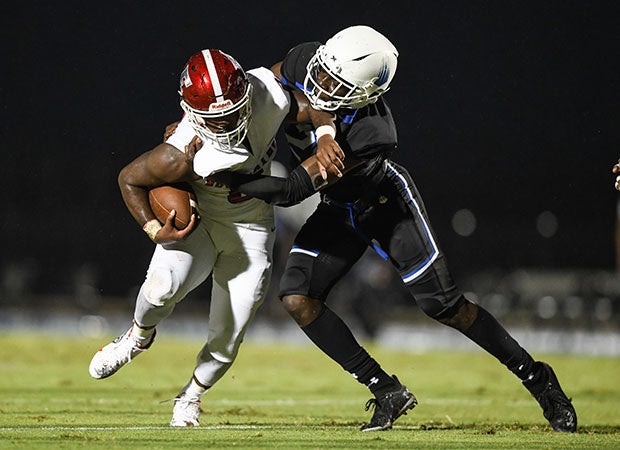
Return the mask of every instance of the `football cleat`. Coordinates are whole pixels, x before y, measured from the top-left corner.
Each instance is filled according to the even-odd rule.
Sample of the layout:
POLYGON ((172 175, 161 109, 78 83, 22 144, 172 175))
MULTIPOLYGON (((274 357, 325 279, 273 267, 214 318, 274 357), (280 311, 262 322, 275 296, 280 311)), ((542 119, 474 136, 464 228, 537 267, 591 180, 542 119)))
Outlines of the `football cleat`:
POLYGON ((155 332, 146 346, 140 346, 140 339, 132 333, 133 327, 125 333, 114 340, 114 341, 100 349, 92 358, 89 368, 89 372, 92 377, 98 379, 106 378, 116 373, 122 367, 126 364, 132 361, 135 357, 149 348, 155 339, 155 332))
POLYGON ((367 411, 374 406, 374 413, 369 423, 362 426, 360 431, 378 431, 391 429, 394 421, 402 415, 406 415, 408 410, 413 409, 418 403, 416 398, 405 386, 400 383, 395 375, 392 376, 398 388, 379 397, 370 399, 366 404, 365 409, 367 411))
POLYGON ((190 398, 186 393, 181 393, 178 397, 174 399, 173 417, 170 423, 170 427, 190 427, 192 426, 199 427, 199 417, 201 409, 200 406, 200 399, 196 398, 190 398))
POLYGON ((577 427, 577 417, 576 412, 569 398, 565 395, 553 370, 549 365, 543 362, 536 362, 535 364, 539 369, 543 371, 541 379, 523 381, 524 386, 528 389, 541 406, 544 416, 549 422, 554 431, 563 432, 575 432, 577 427))

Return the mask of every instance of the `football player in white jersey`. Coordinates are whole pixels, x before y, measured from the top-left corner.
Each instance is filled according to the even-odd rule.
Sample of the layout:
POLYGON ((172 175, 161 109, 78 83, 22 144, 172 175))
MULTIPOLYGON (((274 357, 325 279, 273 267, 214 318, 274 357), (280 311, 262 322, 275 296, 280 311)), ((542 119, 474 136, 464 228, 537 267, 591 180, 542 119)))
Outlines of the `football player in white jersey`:
POLYGON ((89 369, 90 375, 97 379, 107 378, 151 346, 155 337, 155 327, 172 312, 176 304, 212 274, 213 282, 207 340, 199 354, 192 376, 175 400, 171 426, 198 426, 201 396, 222 377, 234 361, 249 323, 266 294, 271 272, 274 237, 274 208, 260 200, 235 194, 221 185, 205 184, 204 177, 223 169, 248 173, 270 173, 270 165, 275 153, 275 138, 277 130, 291 109, 290 98, 269 69, 259 68, 245 72, 235 59, 219 50, 207 48, 190 57, 181 75, 179 92, 184 116, 172 134, 165 142, 142 154, 120 171, 118 182, 127 208, 149 237, 157 244, 136 301, 132 328, 94 354, 89 369), (174 211, 163 224, 156 219, 148 200, 148 190, 161 184, 188 182, 196 193, 198 217, 193 216, 187 228, 179 231, 174 226, 174 211), (203 144, 192 160, 185 156, 185 148, 196 134, 203 144))

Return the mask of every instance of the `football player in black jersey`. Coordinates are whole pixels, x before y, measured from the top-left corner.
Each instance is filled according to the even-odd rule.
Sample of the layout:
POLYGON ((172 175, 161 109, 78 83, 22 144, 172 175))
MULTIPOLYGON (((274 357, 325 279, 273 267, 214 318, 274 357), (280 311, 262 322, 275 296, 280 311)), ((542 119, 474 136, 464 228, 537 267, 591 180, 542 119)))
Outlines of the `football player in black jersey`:
POLYGON ((301 164, 286 178, 221 173, 215 178, 242 192, 281 206, 292 205, 320 190, 321 202, 296 236, 280 284, 280 295, 285 308, 314 343, 374 394, 367 407, 375 406, 373 417, 360 429, 367 431, 390 429, 395 420, 417 404, 416 397, 394 376, 389 376, 357 341, 348 326, 325 304, 330 290, 363 254, 369 245, 396 268, 416 303, 430 317, 461 332, 496 358, 520 379, 542 407, 545 416, 555 431, 574 432, 577 425, 576 413, 549 365, 533 359, 490 313, 464 296, 452 279, 417 188, 406 169, 389 158, 397 146, 397 133, 390 110, 382 95, 387 90, 396 70, 398 52, 389 40, 369 26, 354 26, 341 31, 323 44, 312 42, 296 46, 271 70, 280 75, 283 85, 295 93, 303 92, 315 111, 311 122, 286 126, 286 133, 293 153, 301 164), (340 172, 340 178, 326 171, 340 172))

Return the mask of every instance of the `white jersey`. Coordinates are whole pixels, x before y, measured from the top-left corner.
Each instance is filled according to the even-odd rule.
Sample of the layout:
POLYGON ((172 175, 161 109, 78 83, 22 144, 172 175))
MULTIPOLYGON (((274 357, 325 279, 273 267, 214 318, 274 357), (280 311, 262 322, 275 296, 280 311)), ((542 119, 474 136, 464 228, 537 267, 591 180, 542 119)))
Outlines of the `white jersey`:
MULTIPOLYGON (((234 361, 251 320, 266 296, 272 270, 272 256, 275 239, 274 208, 261 200, 251 198, 238 201, 228 188, 207 185, 201 180, 193 182, 201 219, 196 229, 191 232, 185 240, 156 245, 146 276, 137 296, 134 317, 136 325, 149 328, 157 325, 172 312, 176 305, 211 275, 212 284, 206 342, 197 357, 192 379, 205 386, 213 386, 226 372, 234 361)), ((218 170, 228 169, 246 173, 270 173, 270 166, 275 153, 274 137, 290 106, 290 99, 268 69, 258 68, 247 73, 253 88, 251 122, 248 129, 248 147, 240 146, 228 152, 220 150, 207 142, 197 153, 194 162, 194 172, 204 177, 218 170)), ((182 151, 196 135, 185 117, 167 142, 182 151)), ((91 364, 107 366, 110 356, 98 357, 99 351, 91 364)), ((107 349, 119 347, 115 344, 107 349)))
MULTIPOLYGON (((276 154, 275 136, 284 118, 288 114, 290 107, 289 94, 284 91, 272 72, 268 69, 262 67, 247 71, 249 80, 253 87, 251 103, 252 113, 247 135, 251 150, 242 144, 228 151, 221 150, 208 141, 203 141, 203 147, 195 154, 194 165, 194 172, 202 177, 206 177, 213 173, 223 170, 231 170, 243 173, 263 173, 269 175, 271 170, 271 162, 276 154)), ((192 183, 197 199, 199 213, 203 217, 213 218, 218 221, 250 222, 261 219, 273 213, 273 208, 261 200, 247 197, 231 191, 225 187, 205 184, 202 179, 192 183)), ((188 118, 184 116, 173 134, 166 142, 182 151, 195 135, 188 118)))

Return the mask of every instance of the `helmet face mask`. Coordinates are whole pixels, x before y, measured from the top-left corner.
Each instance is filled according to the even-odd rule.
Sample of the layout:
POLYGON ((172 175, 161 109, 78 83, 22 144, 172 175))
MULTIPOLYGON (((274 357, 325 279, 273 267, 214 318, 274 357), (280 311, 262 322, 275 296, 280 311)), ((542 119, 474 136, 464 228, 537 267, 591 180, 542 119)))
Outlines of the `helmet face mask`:
POLYGON ((180 104, 197 135, 203 140, 210 141, 222 150, 231 150, 239 145, 247 135, 248 128, 251 118, 251 106, 250 104, 252 87, 248 84, 248 89, 245 98, 236 105, 214 112, 207 112, 193 108, 182 98, 180 104), (229 122, 225 125, 215 126, 213 122, 220 124, 227 120, 229 122))
POLYGON ((307 73, 304 82, 305 93, 314 107, 328 111, 332 111, 342 108, 358 108, 373 102, 365 90, 338 77, 330 71, 323 61, 320 52, 318 51, 309 62, 307 66, 307 73))
POLYGON ((231 57, 218 50, 204 50, 197 53, 190 58, 181 75, 179 93, 181 97, 180 105, 196 133, 201 139, 209 141, 221 150, 230 151, 241 143, 246 136, 251 118, 251 105, 252 87, 240 65, 231 57))
POLYGON ((396 70, 398 52, 388 39, 370 27, 364 26, 353 26, 339 32, 318 48, 306 67, 304 86, 305 93, 313 107, 331 112, 341 108, 359 108, 375 102, 381 95, 389 90, 389 85, 396 70), (331 79, 326 81, 325 74, 331 79))

